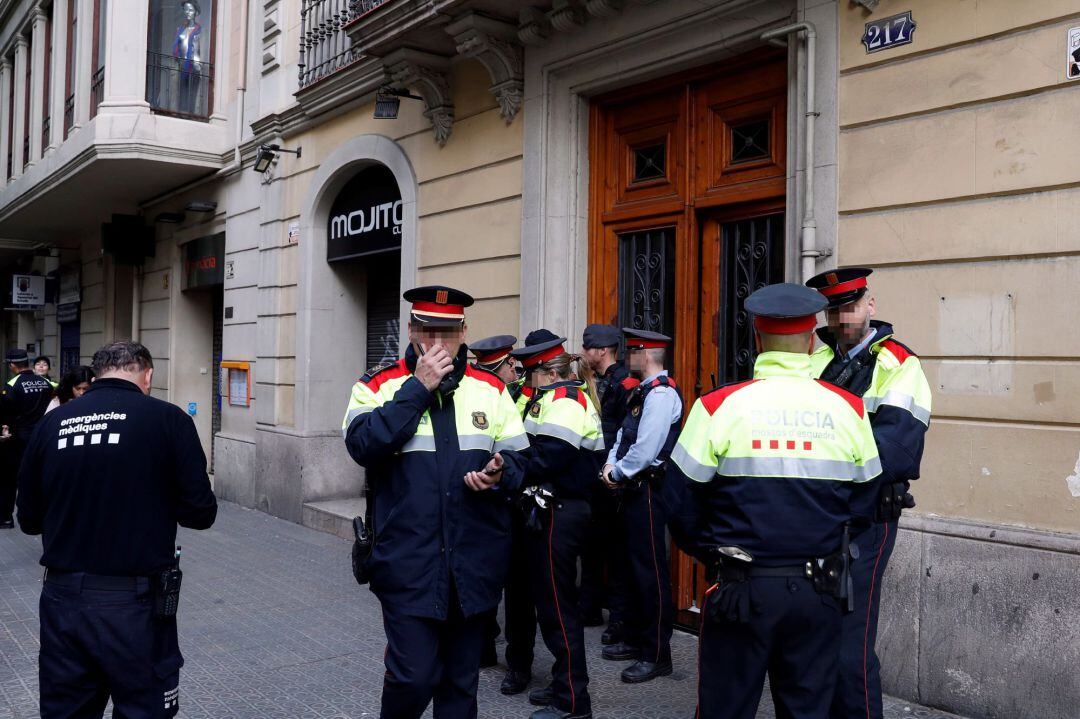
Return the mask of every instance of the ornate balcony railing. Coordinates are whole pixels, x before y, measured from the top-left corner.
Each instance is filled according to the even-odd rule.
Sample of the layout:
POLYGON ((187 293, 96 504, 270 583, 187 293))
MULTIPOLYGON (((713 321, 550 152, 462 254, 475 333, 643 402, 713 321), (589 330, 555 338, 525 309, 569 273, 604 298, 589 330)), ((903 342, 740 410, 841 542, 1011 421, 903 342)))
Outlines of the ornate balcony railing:
POLYGON ((70 132, 73 125, 74 116, 75 96, 73 92, 65 99, 64 110, 64 138, 66 139, 70 132))
POLYGON ((43 117, 42 128, 42 142, 41 146, 43 152, 49 146, 50 140, 50 136, 51 120, 49 116, 43 117))
POLYGON ((299 55, 299 87, 302 89, 352 64, 361 56, 360 49, 353 46, 344 28, 350 21, 384 4, 390 0, 301 0, 301 25, 299 55))
POLYGON ((95 115, 97 110, 104 98, 104 77, 105 69, 103 65, 97 69, 93 74, 91 80, 91 114, 95 115))

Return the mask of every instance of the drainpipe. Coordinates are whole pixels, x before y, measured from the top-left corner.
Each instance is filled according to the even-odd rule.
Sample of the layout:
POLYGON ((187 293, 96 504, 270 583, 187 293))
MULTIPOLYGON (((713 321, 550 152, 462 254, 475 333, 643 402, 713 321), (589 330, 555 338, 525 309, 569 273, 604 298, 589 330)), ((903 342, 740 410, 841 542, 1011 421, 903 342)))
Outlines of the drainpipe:
POLYGON ((131 339, 136 342, 141 342, 141 311, 143 274, 141 265, 133 269, 132 304, 131 339))
POLYGON ((238 84, 236 90, 236 125, 233 156, 232 162, 217 172, 217 176, 224 176, 241 168, 241 147, 243 138, 244 122, 244 109, 246 89, 248 42, 249 27, 248 12, 248 7, 250 0, 241 0, 239 24, 242 30, 240 41, 238 84))
POLYGON ((805 143, 804 172, 805 183, 804 194, 804 210, 801 228, 801 266, 802 282, 806 281, 816 274, 816 259, 829 254, 818 249, 816 241, 816 221, 814 215, 814 145, 815 121, 818 115, 815 102, 816 34, 815 26, 809 22, 798 22, 769 31, 761 35, 761 40, 783 47, 787 47, 786 36, 802 32, 806 38, 806 108, 804 120, 805 143))

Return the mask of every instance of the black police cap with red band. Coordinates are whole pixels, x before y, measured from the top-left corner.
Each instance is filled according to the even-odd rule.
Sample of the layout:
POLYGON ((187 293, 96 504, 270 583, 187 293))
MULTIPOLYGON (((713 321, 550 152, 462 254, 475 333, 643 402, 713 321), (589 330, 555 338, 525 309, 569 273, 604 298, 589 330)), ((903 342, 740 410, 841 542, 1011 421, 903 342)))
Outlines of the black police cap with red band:
POLYGON ((805 286, 792 283, 778 283, 758 289, 746 299, 744 306, 746 311, 754 315, 755 328, 760 332, 766 334, 788 335, 812 332, 817 324, 817 313, 825 309, 827 302, 826 298, 818 292, 805 286))
POLYGON ((521 362, 522 366, 527 369, 532 369, 566 352, 564 346, 566 337, 556 337, 546 330, 542 330, 535 333, 530 333, 529 337, 533 337, 538 334, 541 336, 552 335, 554 339, 528 344, 523 347, 512 350, 510 354, 521 362))
POLYGON ((499 335, 481 339, 468 345, 468 349, 475 355, 477 365, 490 369, 496 368, 510 356, 510 352, 518 338, 511 335, 499 335))
POLYGON ((474 302, 473 298, 465 292, 448 287, 435 285, 413 288, 403 293, 403 298, 412 304, 411 313, 412 321, 427 326, 446 327, 461 326, 465 319, 464 308, 471 306, 474 302))
POLYGON ((806 282, 806 286, 816 290, 828 299, 828 306, 833 309, 859 300, 868 290, 868 276, 872 274, 873 270, 869 268, 853 267, 827 271, 814 276, 806 282))
POLYGON ((626 342, 625 346, 628 351, 648 349, 666 349, 672 344, 672 338, 666 335, 657 332, 623 327, 622 331, 625 337, 626 342))

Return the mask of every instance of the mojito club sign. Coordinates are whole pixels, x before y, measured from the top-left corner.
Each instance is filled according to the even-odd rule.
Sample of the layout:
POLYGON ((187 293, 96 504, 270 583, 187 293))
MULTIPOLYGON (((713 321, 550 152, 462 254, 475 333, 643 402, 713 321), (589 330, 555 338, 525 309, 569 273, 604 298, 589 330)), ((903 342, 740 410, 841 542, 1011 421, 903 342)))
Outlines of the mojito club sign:
POLYGON ((400 191, 393 175, 384 165, 374 165, 362 170, 345 184, 332 205, 328 220, 327 233, 327 258, 330 262, 350 259, 400 249, 403 220, 403 211, 400 191))

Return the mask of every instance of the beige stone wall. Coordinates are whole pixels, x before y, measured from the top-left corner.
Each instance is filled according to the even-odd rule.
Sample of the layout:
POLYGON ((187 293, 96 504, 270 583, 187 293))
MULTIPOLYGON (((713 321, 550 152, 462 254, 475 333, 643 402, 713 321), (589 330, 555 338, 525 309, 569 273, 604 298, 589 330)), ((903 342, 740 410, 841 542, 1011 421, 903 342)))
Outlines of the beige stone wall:
POLYGON ((897 336, 922 356, 934 394, 934 418, 917 492, 921 512, 1064 531, 1080 531, 1080 498, 1071 497, 1066 485, 1080 454, 1080 414, 1075 403, 1080 383, 1080 335, 1072 327, 1073 309, 1080 301, 1080 143, 1077 136, 1080 85, 1065 80, 1066 31, 1080 24, 1078 0, 904 0, 883 0, 872 15, 852 3, 839 2, 840 48, 840 104, 838 264, 877 266, 873 281, 880 317, 896 324, 897 336), (911 9, 917 26, 912 45, 867 55, 860 41, 866 21, 911 9))

